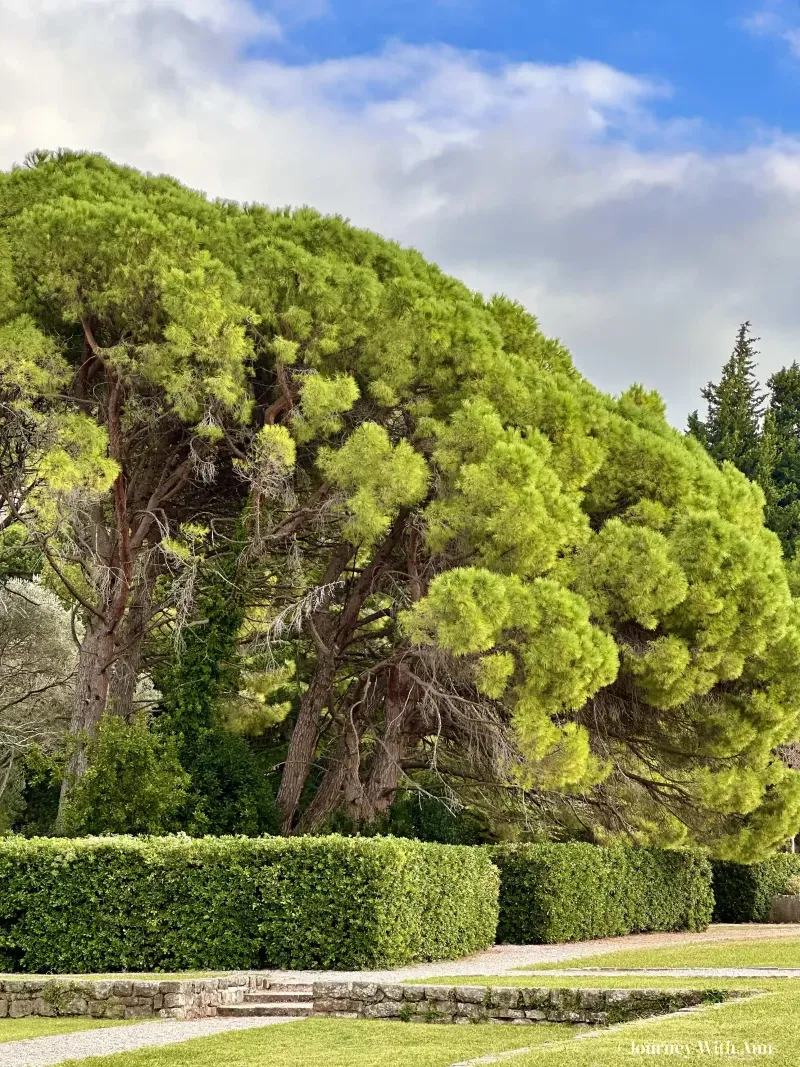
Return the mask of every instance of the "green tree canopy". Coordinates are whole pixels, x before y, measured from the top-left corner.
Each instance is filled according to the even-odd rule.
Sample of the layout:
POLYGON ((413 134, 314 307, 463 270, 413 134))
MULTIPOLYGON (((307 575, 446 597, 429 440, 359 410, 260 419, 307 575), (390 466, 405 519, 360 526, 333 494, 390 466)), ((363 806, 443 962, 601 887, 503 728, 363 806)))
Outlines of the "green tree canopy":
MULTIPOLYGON (((210 201, 169 179, 147 177, 95 156, 60 154, 0 177, 1 330, 30 331, 24 352, 36 368, 55 353, 68 371, 56 401, 42 398, 62 422, 78 416, 108 443, 103 478, 59 498, 57 512, 29 523, 62 587, 85 618, 72 731, 92 735, 109 712, 124 715, 147 629, 210 625, 192 614, 191 578, 225 552, 236 558, 214 573, 232 589, 248 588, 241 632, 252 664, 275 670, 276 646, 291 651, 297 687, 276 727, 287 740, 278 800, 284 831, 323 828, 334 816, 370 823, 388 808, 405 777, 424 767, 462 789, 516 798, 545 817, 598 836, 623 830, 646 842, 710 841, 722 856, 754 856, 786 838, 800 823, 800 777, 772 754, 800 732, 800 631, 776 536, 764 528, 762 492, 729 463, 720 470, 701 446, 668 427, 661 399, 637 385, 616 400, 599 393, 576 371, 564 346, 542 334, 534 318, 512 300, 478 296, 412 251, 307 209, 292 212, 210 201)), ((742 332, 737 372, 747 381, 748 337, 742 332)), ((85 771, 85 746, 68 771, 85 771)))

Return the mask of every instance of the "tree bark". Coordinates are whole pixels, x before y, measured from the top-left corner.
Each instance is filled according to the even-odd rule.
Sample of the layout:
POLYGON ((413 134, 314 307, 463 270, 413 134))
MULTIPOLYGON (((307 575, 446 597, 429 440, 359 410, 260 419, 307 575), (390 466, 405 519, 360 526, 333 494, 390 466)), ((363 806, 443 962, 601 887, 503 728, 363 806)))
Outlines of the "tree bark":
POLYGON ((295 813, 312 764, 318 738, 320 720, 322 711, 328 702, 330 691, 335 677, 337 665, 336 656, 330 654, 319 659, 310 685, 303 697, 284 766, 277 802, 282 818, 280 831, 284 834, 291 833, 295 813))
MULTIPOLYGON (((324 607, 313 613, 309 625, 317 647, 318 659, 311 682, 303 697, 297 719, 291 737, 277 798, 277 805, 281 815, 281 833, 290 834, 296 810, 311 767, 318 737, 321 713, 328 701, 337 666, 337 658, 333 643, 333 622, 328 608, 324 607)), ((338 545, 324 573, 321 584, 329 585, 338 580, 354 551, 350 546, 338 545)))
POLYGON ((87 767, 86 741, 96 736, 98 726, 106 710, 111 674, 114 658, 114 634, 105 621, 92 616, 87 622, 86 632, 80 649, 75 688, 75 701, 69 730, 72 748, 62 782, 59 809, 60 822, 69 792, 75 781, 83 775, 87 767))
POLYGON ((317 831, 334 813, 341 812, 349 816, 357 825, 368 824, 387 811, 393 802, 402 772, 404 758, 416 735, 416 711, 412 682, 406 675, 401 666, 393 665, 385 673, 386 681, 381 699, 367 698, 366 686, 360 685, 348 717, 342 723, 340 733, 321 784, 311 803, 300 819, 298 829, 304 832, 317 831), (365 734, 380 703, 383 707, 383 731, 375 736, 372 757, 366 777, 362 780, 362 747, 365 734))
POLYGON ((410 728, 415 714, 413 683, 405 674, 401 666, 393 666, 390 671, 384 706, 384 727, 382 736, 377 739, 372 761, 366 781, 359 794, 359 805, 353 813, 357 823, 369 823, 388 810, 393 803, 402 770, 402 762, 414 733, 410 728))
MULTIPOLYGON (((370 562, 353 584, 338 616, 324 608, 310 617, 310 628, 320 656, 310 686, 304 696, 290 743, 277 801, 282 818, 281 833, 291 833, 299 801, 310 771, 318 738, 322 709, 327 706, 338 669, 364 604, 387 567, 404 530, 408 515, 405 511, 400 513, 370 562)), ((330 584, 339 578, 353 554, 353 547, 342 544, 334 555, 320 584, 330 584)))
POLYGON ((145 576, 138 582, 119 637, 109 685, 108 698, 108 711, 130 722, 135 713, 134 696, 141 669, 142 650, 151 614, 151 583, 145 576))
POLYGON ((307 810, 302 814, 298 829, 304 832, 314 832, 337 810, 354 809, 358 804, 361 790, 360 767, 362 737, 372 714, 373 704, 368 698, 367 685, 359 685, 356 694, 357 698, 350 710, 350 715, 343 724, 328 766, 319 788, 307 810))

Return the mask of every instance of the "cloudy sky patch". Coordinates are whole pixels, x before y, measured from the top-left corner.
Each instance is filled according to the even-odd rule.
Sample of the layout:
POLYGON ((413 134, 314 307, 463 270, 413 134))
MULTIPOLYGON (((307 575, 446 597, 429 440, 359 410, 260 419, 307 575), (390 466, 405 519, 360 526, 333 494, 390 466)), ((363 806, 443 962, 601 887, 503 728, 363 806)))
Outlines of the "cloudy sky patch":
MULTIPOLYGON (((405 0, 385 4, 396 14, 379 35, 344 33, 359 4, 314 0, 258 6, 246 0, 0 0, 0 166, 9 166, 34 148, 65 146, 95 150, 144 169, 170 173, 210 194, 280 205, 308 203, 415 246, 478 289, 504 291, 524 303, 573 350, 577 364, 601 387, 615 393, 636 379, 663 392, 676 425, 699 403, 699 389, 725 360, 739 321, 750 318, 762 338, 764 374, 796 358, 800 325, 795 266, 800 235, 800 150, 792 114, 780 119, 773 106, 731 117, 720 102, 699 109, 696 77, 659 63, 651 26, 640 27, 639 63, 629 39, 636 25, 623 23, 631 63, 622 66, 615 36, 598 32, 593 53, 582 36, 570 49, 568 26, 560 21, 559 48, 532 28, 524 47, 505 48, 489 37, 480 48, 464 38, 464 24, 479 24, 489 5, 473 0, 459 21, 455 2, 439 5, 443 21, 427 40, 405 0), (326 27, 328 40, 349 40, 348 49, 319 46, 326 27)), ((786 54, 794 26, 787 4, 720 12, 719 34, 745 49, 791 92, 794 73, 786 54), (787 70, 775 74, 778 50, 787 70)))

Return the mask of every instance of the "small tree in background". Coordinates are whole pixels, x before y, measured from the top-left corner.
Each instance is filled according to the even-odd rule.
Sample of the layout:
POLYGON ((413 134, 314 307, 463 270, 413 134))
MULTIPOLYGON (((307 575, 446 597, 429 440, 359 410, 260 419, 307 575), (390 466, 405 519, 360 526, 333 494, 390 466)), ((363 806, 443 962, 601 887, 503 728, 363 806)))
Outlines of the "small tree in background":
POLYGON ((164 834, 176 829, 176 819, 185 799, 189 778, 181 766, 173 740, 149 730, 146 716, 141 712, 128 721, 117 716, 107 716, 87 745, 87 769, 69 793, 62 817, 63 831, 74 836, 106 833, 119 834, 164 834))
POLYGON ((12 579, 0 588, 0 809, 9 807, 11 797, 24 786, 24 762, 35 748, 51 755, 60 748, 70 720, 77 652, 71 633, 70 613, 52 592, 37 583, 12 579))
POLYGON ((696 410, 688 418, 688 433, 700 441, 718 463, 730 462, 761 487, 765 498, 765 524, 779 536, 785 556, 789 559, 794 558, 800 531, 800 367, 796 362, 778 371, 767 380, 767 393, 760 392, 756 374, 757 338, 750 335, 750 322, 740 325, 732 355, 724 366, 718 383, 709 383, 701 392, 708 405, 706 420, 701 420, 696 410))
POLYGON ((689 432, 702 442, 717 463, 730 462, 753 480, 759 467, 760 447, 760 424, 764 409, 764 394, 760 392, 755 372, 757 352, 755 345, 759 338, 751 336, 751 325, 749 320, 740 326, 732 354, 722 370, 719 383, 709 382, 701 393, 708 406, 706 420, 700 420, 696 411, 689 416, 689 432))
POLYGON ((768 381, 770 400, 762 435, 762 451, 771 453, 769 464, 771 472, 770 490, 767 494, 767 522, 780 537, 787 557, 794 557, 800 532, 800 366, 795 362, 774 374, 768 381))

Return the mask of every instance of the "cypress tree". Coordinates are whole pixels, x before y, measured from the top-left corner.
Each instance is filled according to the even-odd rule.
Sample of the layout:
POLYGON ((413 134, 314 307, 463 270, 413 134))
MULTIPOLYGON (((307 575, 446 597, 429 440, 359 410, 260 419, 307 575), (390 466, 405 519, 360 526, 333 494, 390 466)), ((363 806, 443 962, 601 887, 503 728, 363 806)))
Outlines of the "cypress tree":
POLYGON ((760 393, 755 371, 757 352, 755 345, 759 338, 751 336, 751 325, 749 320, 740 326, 732 354, 723 368, 719 383, 709 382, 701 393, 708 406, 706 421, 700 420, 697 411, 689 416, 689 433, 701 441, 709 452, 718 463, 730 462, 754 481, 759 467, 760 439, 759 426, 764 410, 764 394, 760 393))
POLYGON ((767 419, 774 428, 774 458, 772 464, 772 492, 767 501, 767 524, 780 536, 786 556, 794 557, 800 532, 800 366, 795 362, 790 366, 776 372, 768 381, 771 397, 765 422, 764 445, 767 444, 767 419))

